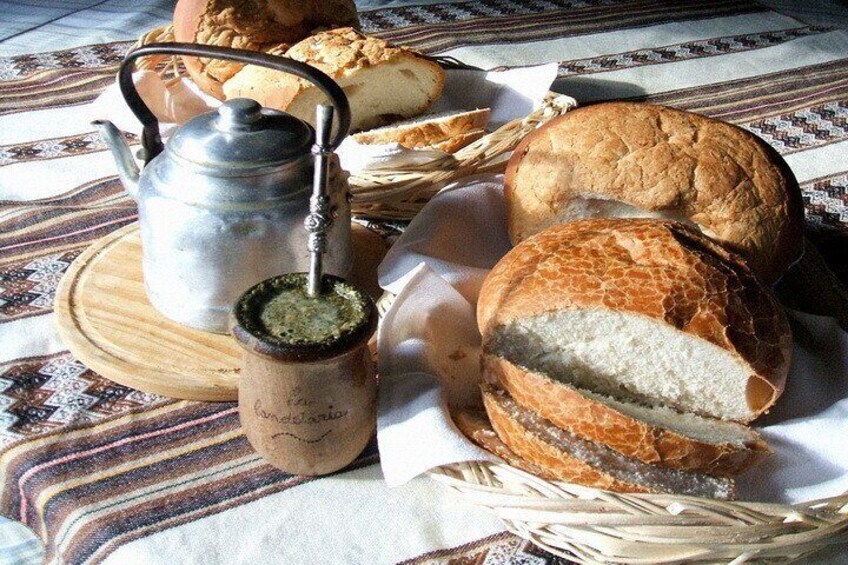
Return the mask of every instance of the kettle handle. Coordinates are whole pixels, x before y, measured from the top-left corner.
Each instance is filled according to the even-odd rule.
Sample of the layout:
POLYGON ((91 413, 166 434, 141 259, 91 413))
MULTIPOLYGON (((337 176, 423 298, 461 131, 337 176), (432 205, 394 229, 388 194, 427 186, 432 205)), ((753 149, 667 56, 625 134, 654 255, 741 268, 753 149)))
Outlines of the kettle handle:
POLYGON ((131 110, 143 125, 142 140, 145 164, 164 150, 160 135, 158 120, 139 95, 132 80, 133 62, 139 57, 163 54, 197 56, 234 61, 257 65, 292 74, 311 82, 330 98, 338 117, 338 126, 336 134, 330 145, 332 149, 336 148, 348 133, 351 120, 350 106, 347 97, 339 85, 325 73, 307 64, 291 59, 247 50, 201 45, 190 43, 162 43, 138 48, 129 53, 122 62, 118 74, 119 86, 123 96, 131 110))

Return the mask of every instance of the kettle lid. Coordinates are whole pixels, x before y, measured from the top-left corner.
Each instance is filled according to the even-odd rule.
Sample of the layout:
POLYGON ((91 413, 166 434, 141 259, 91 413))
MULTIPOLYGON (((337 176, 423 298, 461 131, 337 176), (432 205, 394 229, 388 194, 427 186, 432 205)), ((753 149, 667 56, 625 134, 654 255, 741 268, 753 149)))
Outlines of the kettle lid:
POLYGON ((298 158, 309 152, 314 140, 314 130, 305 122, 286 113, 262 107, 258 102, 245 98, 237 98, 223 103, 217 110, 193 118, 175 131, 166 147, 166 152, 170 152, 178 157, 206 167, 224 167, 232 169, 248 169, 280 165, 298 158))

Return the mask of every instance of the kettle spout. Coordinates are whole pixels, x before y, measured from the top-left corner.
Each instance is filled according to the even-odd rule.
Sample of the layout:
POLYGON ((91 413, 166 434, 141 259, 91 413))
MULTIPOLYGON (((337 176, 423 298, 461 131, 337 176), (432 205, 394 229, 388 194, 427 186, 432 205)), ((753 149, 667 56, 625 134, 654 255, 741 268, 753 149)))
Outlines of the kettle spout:
POLYGON ((140 169, 133 156, 129 146, 118 129, 112 122, 104 120, 96 120, 91 123, 98 129, 106 144, 111 151, 117 165, 119 178, 123 186, 133 199, 137 200, 140 169))

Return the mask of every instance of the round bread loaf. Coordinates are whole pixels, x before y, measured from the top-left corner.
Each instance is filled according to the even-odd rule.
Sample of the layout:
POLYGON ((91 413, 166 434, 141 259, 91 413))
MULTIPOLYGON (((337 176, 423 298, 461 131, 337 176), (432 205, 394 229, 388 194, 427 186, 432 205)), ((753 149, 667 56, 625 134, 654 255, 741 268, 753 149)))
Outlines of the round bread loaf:
POLYGON ((770 291, 755 278, 742 259, 695 230, 677 222, 639 219, 589 219, 553 227, 518 244, 494 267, 483 284, 478 303, 478 324, 482 335, 484 352, 591 392, 650 406, 659 405, 712 418, 748 422, 771 407, 783 390, 791 356, 791 334, 785 315, 770 291))
MULTIPOLYGON (((177 41, 284 54, 289 45, 304 39, 315 29, 348 26, 359 27, 355 3, 350 0, 178 0, 174 14, 174 33, 177 41)), ((195 83, 206 92, 220 99, 224 98, 222 85, 239 71, 244 65, 236 62, 190 57, 183 57, 185 66, 195 83)))
POLYGON ((762 140, 741 128, 688 112, 647 104, 616 102, 579 108, 551 121, 525 138, 516 148, 506 170, 505 189, 510 234, 514 244, 550 226, 586 217, 657 217, 677 220, 695 226, 743 256, 763 281, 773 284, 802 253, 803 205, 797 182, 782 157, 762 140))

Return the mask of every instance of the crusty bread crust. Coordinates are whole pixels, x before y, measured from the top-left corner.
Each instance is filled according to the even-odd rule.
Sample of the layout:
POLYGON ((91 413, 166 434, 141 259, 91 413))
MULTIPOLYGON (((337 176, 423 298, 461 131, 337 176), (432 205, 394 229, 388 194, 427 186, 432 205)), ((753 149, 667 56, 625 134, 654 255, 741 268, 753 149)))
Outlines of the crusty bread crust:
POLYGON ((680 471, 636 462, 620 455, 610 457, 608 448, 581 439, 562 431, 532 412, 522 408, 505 392, 482 383, 481 388, 484 405, 491 424, 501 441, 519 457, 541 468, 559 480, 616 492, 655 493, 672 493, 721 498, 734 498, 735 486, 733 479, 710 477, 702 473, 680 471))
MULTIPOLYGON (((365 131, 351 136, 360 144, 378 144, 397 143, 409 149, 429 147, 439 143, 445 143, 443 151, 452 152, 462 146, 458 142, 448 143, 458 136, 462 136, 474 130, 484 129, 489 119, 490 109, 484 108, 441 116, 429 119, 425 116, 409 124, 399 124, 365 131)), ((466 145, 472 141, 465 141, 466 145)))
MULTIPOLYGON (((174 33, 177 41, 237 48, 255 51, 283 53, 292 44, 305 38, 317 28, 348 26, 358 27, 359 23, 355 5, 352 0, 311 0, 306 2, 295 0, 179 0, 174 11, 174 33)), ((220 99, 224 99, 223 84, 243 68, 244 64, 230 61, 213 60, 193 57, 183 57, 185 66, 195 83, 206 92, 220 99)))
POLYGON ((803 203, 796 179, 780 155, 758 137, 738 127, 691 113, 654 105, 616 101, 579 108, 551 121, 523 139, 514 152, 504 176, 510 235, 514 244, 556 222, 569 204, 580 198, 620 201, 645 211, 672 213, 688 219, 747 259, 754 271, 768 283, 774 283, 803 252, 803 203))
POLYGON ((524 427, 509 415, 492 391, 484 389, 482 394, 485 407, 493 428, 503 443, 514 453, 531 464, 544 469, 546 475, 555 479, 615 492, 647 493, 652 491, 643 485, 621 481, 611 476, 600 469, 595 468, 542 440, 524 427))
POLYGON ((586 397, 573 387, 536 372, 527 370, 495 355, 484 355, 482 362, 483 379, 509 393, 518 404, 537 413, 555 425, 583 438, 605 445, 627 456, 644 462, 682 470, 697 471, 716 476, 735 476, 755 464, 771 452, 766 443, 755 433, 756 440, 746 445, 735 445, 727 443, 709 443, 684 436, 674 431, 640 421, 601 402, 586 397))
POLYGON ((482 129, 475 129, 455 136, 432 145, 433 148, 447 153, 453 153, 464 147, 465 147, 476 141, 486 135, 486 131, 482 129))
POLYGON ((485 351, 495 328, 521 318, 567 309, 601 309, 633 313, 657 320, 696 338, 705 340, 726 350, 750 368, 746 397, 751 413, 748 421, 765 411, 776 401, 784 387, 792 351, 791 332, 784 313, 771 292, 758 281, 740 258, 695 230, 677 222, 635 219, 592 219, 556 226, 525 240, 506 254, 488 275, 482 287, 478 302, 478 321, 485 351))
MULTIPOLYGON (((420 107, 410 109, 406 117, 423 113, 441 93, 444 85, 444 71, 438 64, 405 47, 393 47, 380 39, 364 35, 351 28, 340 28, 317 33, 292 46, 286 53, 287 57, 314 66, 340 83, 344 83, 346 78, 352 78, 361 71, 404 61, 412 63, 419 69, 425 69, 435 77, 436 81, 428 96, 420 107)), ((266 107, 289 111, 298 100, 303 100, 315 87, 310 81, 257 66, 247 66, 233 77, 223 88, 226 99, 243 96, 254 98, 266 107)), ((359 127, 372 127, 384 121, 382 112, 390 112, 388 108, 356 108, 356 95, 347 92, 351 102, 353 118, 352 129, 359 127)), ((395 88, 402 88, 403 84, 397 84, 395 88)))
POLYGON ((484 408, 464 408, 460 409, 451 409, 452 420, 462 433, 478 446, 503 459, 507 464, 547 480, 556 480, 555 476, 543 468, 521 458, 512 451, 497 435, 490 423, 484 408))

